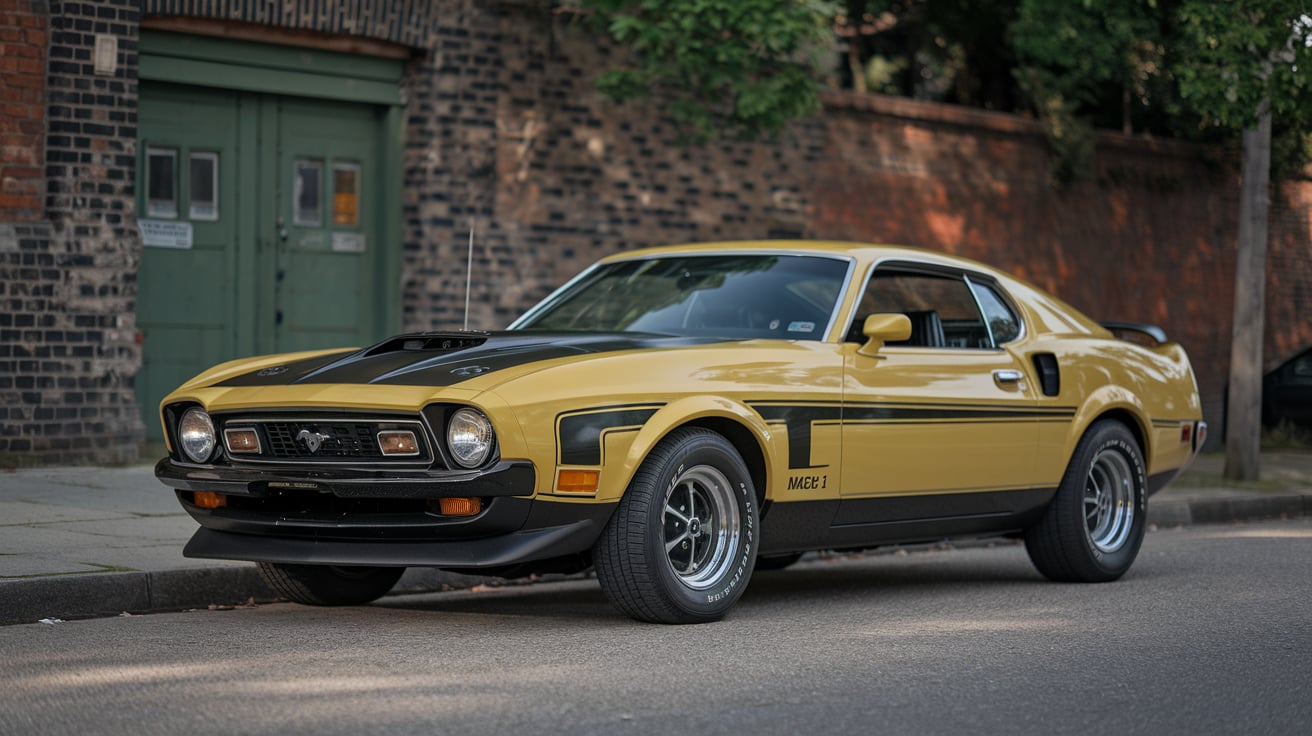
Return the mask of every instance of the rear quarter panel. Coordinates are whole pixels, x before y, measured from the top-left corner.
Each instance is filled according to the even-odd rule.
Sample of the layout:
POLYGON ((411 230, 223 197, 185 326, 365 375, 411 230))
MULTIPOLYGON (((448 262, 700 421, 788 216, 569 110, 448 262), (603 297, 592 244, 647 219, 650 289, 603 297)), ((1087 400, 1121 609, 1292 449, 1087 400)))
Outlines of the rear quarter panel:
POLYGON ((1075 407, 1072 423, 1062 431, 1059 424, 1040 436, 1040 462, 1047 464, 1043 474, 1059 480, 1081 437, 1096 420, 1111 415, 1126 423, 1141 441, 1149 476, 1182 468, 1192 456, 1192 442, 1182 441, 1181 426, 1201 419, 1201 408, 1190 364, 1183 348, 1174 342, 1151 349, 1112 338, 1046 338, 1032 341, 1027 352, 1055 354, 1060 369, 1061 391, 1058 397, 1043 397, 1055 405, 1075 407))

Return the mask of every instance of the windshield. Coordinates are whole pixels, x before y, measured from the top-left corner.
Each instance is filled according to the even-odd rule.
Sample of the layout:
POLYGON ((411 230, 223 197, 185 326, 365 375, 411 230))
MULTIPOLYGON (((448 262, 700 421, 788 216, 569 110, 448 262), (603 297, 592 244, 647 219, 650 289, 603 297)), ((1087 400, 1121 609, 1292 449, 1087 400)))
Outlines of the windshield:
POLYGON ((528 313, 514 329, 571 330, 595 332, 644 332, 676 335, 739 338, 823 339, 848 272, 848 261, 836 258, 792 255, 719 255, 711 256, 678 256, 622 261, 599 266, 564 291, 528 313))

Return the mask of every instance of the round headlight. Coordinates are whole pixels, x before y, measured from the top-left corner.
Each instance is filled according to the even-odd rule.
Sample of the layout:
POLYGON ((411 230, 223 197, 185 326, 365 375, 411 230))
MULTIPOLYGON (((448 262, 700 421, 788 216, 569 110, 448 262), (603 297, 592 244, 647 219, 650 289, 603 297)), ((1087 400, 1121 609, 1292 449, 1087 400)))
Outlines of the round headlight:
POLYGON ((209 415, 199 408, 191 408, 184 413, 178 427, 178 435, 181 448, 186 456, 194 462, 203 463, 210 459, 216 446, 216 435, 214 425, 209 415))
POLYGON ((494 444, 494 433, 490 420, 478 411, 468 408, 464 408, 455 412, 450 418, 447 428, 447 445, 453 459, 461 466, 467 468, 474 468, 484 463, 491 454, 494 444))

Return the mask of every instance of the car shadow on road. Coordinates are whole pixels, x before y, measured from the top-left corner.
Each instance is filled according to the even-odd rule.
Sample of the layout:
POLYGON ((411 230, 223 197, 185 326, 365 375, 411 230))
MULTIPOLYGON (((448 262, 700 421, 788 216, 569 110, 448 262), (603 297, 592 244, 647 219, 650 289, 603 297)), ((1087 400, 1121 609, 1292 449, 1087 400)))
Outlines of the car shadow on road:
MULTIPOLYGON (((975 594, 979 588, 996 592, 1011 586, 1051 585, 1032 568, 1022 549, 1004 542, 997 547, 966 550, 936 548, 900 553, 813 556, 786 570, 756 571, 738 608, 794 605, 800 600, 840 599, 877 595, 884 604, 895 604, 900 600, 922 600, 926 595, 947 596, 975 594)), ((482 616, 553 619, 559 618, 577 621, 628 623, 628 619, 609 605, 594 576, 530 584, 481 585, 469 590, 391 596, 372 605, 391 609, 482 616)))

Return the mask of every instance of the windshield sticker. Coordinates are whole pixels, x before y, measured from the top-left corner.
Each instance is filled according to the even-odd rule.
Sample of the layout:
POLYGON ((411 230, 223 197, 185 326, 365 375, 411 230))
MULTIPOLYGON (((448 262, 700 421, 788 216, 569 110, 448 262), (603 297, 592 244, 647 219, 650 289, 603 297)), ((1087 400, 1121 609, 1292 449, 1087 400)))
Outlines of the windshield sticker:
POLYGON ((807 321, 796 321, 789 323, 788 332, 802 332, 809 333, 815 331, 815 323, 807 321))

